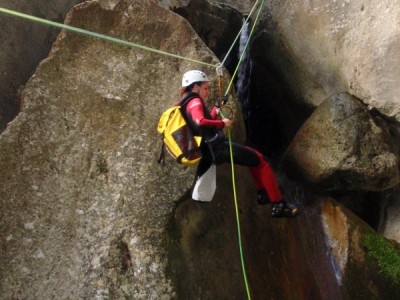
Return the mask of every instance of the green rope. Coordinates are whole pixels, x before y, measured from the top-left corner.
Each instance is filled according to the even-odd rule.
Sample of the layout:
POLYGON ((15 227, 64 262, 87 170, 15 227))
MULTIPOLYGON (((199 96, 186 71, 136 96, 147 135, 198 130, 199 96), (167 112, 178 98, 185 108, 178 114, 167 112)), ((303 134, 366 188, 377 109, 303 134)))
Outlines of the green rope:
MULTIPOLYGON (((232 185, 234 198, 235 210, 236 219, 237 227, 238 241, 239 247, 239 251, 243 276, 246 289, 247 297, 250 300, 251 298, 250 290, 247 277, 244 259, 243 248, 242 243, 241 232, 240 219, 239 214, 238 203, 236 189, 235 177, 234 166, 233 156, 232 141, 230 128, 228 128, 228 135, 229 147, 231 162, 232 185)), ((224 116, 220 110, 220 114, 223 119, 225 117, 224 116)))
POLYGON ((215 64, 212 64, 185 57, 164 51, 159 50, 128 41, 117 38, 94 32, 68 25, 51 21, 41 18, 11 10, 0 7, 0 12, 32 21, 56 27, 74 32, 85 35, 113 42, 119 44, 136 48, 176 58, 189 61, 200 64, 212 67, 215 67, 215 64))
POLYGON ((222 62, 221 61, 221 65, 225 65, 225 63, 229 56, 235 44, 239 38, 246 25, 246 24, 252 15, 257 5, 260 0, 257 0, 257 1, 253 6, 245 21, 244 21, 242 26, 234 40, 231 45, 222 62))
MULTIPOLYGON (((232 183, 234 198, 236 217, 239 248, 242 270, 248 300, 251 300, 251 296, 246 271, 243 252, 240 221, 236 189, 233 154, 231 132, 229 127, 228 130, 228 138, 230 154, 231 166, 232 179, 232 183)), ((227 95, 231 87, 240 65, 243 59, 245 53, 249 44, 250 39, 254 31, 254 29, 258 20, 265 0, 263 0, 261 5, 259 7, 256 19, 253 24, 252 29, 246 42, 246 44, 240 57, 239 61, 225 93, 227 95)), ((224 116, 220 110, 221 117, 224 118, 224 116)), ((257 5, 259 1, 258 0, 253 9, 257 5)), ((244 27, 242 27, 242 31, 244 27)))

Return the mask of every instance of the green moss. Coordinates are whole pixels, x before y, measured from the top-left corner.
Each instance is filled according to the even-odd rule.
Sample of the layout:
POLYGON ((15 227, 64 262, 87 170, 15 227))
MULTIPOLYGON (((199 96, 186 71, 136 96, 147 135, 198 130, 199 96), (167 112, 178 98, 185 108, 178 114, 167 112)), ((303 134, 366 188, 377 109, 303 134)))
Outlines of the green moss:
POLYGON ((363 241, 364 246, 368 249, 368 256, 376 259, 382 273, 391 279, 394 284, 400 284, 400 253, 396 248, 393 243, 390 242, 381 235, 374 233, 365 234, 363 241))

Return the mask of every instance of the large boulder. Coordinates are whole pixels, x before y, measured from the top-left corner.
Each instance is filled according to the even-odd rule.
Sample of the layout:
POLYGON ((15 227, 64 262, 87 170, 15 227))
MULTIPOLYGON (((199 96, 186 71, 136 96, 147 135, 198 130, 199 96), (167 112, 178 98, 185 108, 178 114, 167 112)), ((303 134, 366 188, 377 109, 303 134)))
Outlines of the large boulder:
MULTIPOLYGON (((169 299, 174 298, 174 291, 165 274, 166 250, 162 245, 165 227, 176 201, 185 194, 192 184, 195 168, 181 168, 170 159, 166 168, 156 164, 162 141, 156 130, 159 115, 178 98, 178 90, 183 72, 195 68, 204 68, 210 74, 215 70, 200 63, 177 59, 91 37, 63 31, 58 37, 48 58, 41 63, 21 94, 22 110, 0 136, 1 227, 0 276, 2 280, 0 294, 6 299, 98 298, 169 299)), ((67 16, 66 24, 120 38, 156 49, 181 55, 214 66, 218 61, 184 19, 148 0, 142 1, 119 1, 111 11, 94 1, 75 6, 67 16)))
POLYGON ((298 131, 287 150, 285 158, 288 171, 294 173, 299 173, 302 177, 320 188, 328 190, 342 189, 376 191, 381 191, 397 185, 400 181, 399 172, 399 158, 398 126, 392 125, 377 115, 372 115, 365 105, 357 99, 346 94, 339 94, 325 100, 313 113, 298 131))

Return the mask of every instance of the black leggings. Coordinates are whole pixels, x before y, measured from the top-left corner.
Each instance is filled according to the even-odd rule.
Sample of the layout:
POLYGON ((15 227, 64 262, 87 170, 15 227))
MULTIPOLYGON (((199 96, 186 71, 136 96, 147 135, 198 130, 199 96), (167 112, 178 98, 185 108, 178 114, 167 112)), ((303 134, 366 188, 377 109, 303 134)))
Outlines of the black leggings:
MULTIPOLYGON (((281 193, 273 171, 268 162, 262 154, 256 150, 252 148, 238 144, 232 143, 232 151, 234 163, 240 165, 249 167, 250 172, 252 176, 257 189, 260 190, 265 189, 272 203, 281 201, 281 193)), ((211 151, 208 144, 204 143, 201 146, 203 156, 198 166, 196 179, 205 173, 209 169, 213 162, 216 164, 229 163, 230 161, 230 151, 229 142, 225 140, 211 146, 211 151)))
MULTIPOLYGON (((229 142, 225 140, 211 146, 211 151, 209 144, 204 143, 201 145, 202 153, 202 158, 198 166, 197 173, 197 177, 199 177, 205 173, 214 161, 215 164, 230 163, 231 160, 230 155, 230 151, 229 142)), ((260 165, 260 159, 255 150, 249 147, 234 143, 232 143, 232 149, 233 159, 234 163, 240 165, 250 167, 256 167, 260 165)))

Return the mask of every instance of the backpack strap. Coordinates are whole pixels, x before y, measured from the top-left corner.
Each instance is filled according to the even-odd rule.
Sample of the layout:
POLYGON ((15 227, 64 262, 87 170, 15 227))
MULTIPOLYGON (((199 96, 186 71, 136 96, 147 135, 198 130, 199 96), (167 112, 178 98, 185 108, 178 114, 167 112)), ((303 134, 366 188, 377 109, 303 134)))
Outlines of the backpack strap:
POLYGON ((182 108, 180 109, 186 108, 186 107, 190 100, 191 100, 195 98, 200 98, 200 97, 197 93, 191 92, 183 95, 182 99, 178 102, 178 105, 182 108))
POLYGON ((162 164, 160 165, 165 166, 165 146, 164 142, 162 142, 160 154, 158 161, 158 164, 162 164))
POLYGON ((189 127, 192 132, 198 134, 199 130, 195 123, 194 122, 188 115, 186 112, 186 107, 190 100, 194 99, 195 98, 200 98, 200 96, 196 93, 191 92, 184 95, 183 95, 182 99, 178 102, 180 106, 181 113, 182 115, 189 127))

